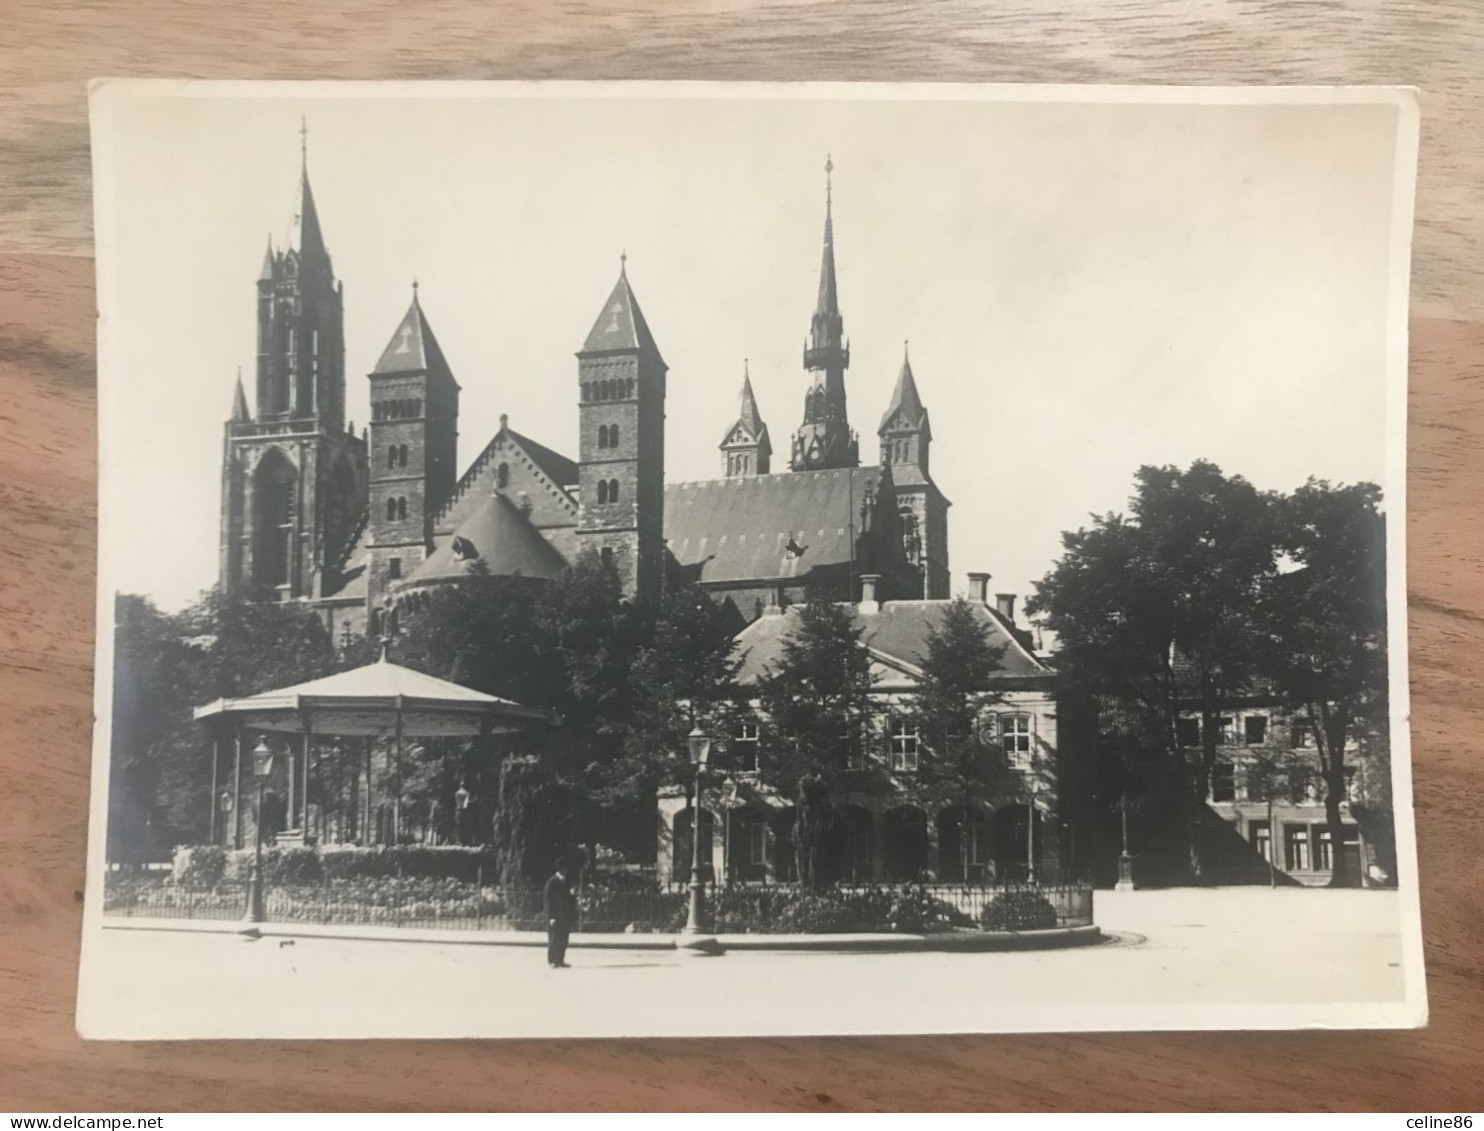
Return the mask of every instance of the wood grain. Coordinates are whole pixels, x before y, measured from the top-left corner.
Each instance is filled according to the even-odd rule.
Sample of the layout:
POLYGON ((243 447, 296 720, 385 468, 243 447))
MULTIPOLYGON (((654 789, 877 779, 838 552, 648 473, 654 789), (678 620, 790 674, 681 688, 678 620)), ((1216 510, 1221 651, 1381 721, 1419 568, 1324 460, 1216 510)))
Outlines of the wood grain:
POLYGON ((350 0, 304 5, 262 0, 199 4, 162 0, 58 5, 13 1, 0 8, 0 544, 0 860, 0 1107, 22 1110, 361 1109, 1375 1109, 1432 1112, 1477 1107, 1477 1066, 1484 1061, 1484 847, 1478 815, 1484 772, 1476 741, 1484 726, 1484 531, 1477 514, 1484 464, 1484 240, 1478 204, 1484 197, 1484 21, 1474 0, 1387 5, 1374 0, 1295 4, 1281 0, 1025 0, 991 4, 898 0, 643 3, 429 0, 415 4, 350 0), (669 1042, 82 1044, 72 1027, 84 860, 91 716, 96 465, 92 271, 84 82, 100 74, 217 77, 495 78, 532 77, 1323 83, 1409 82, 1423 89, 1423 143, 1413 297, 1409 541, 1414 758, 1432 1025, 1420 1032, 669 1042))

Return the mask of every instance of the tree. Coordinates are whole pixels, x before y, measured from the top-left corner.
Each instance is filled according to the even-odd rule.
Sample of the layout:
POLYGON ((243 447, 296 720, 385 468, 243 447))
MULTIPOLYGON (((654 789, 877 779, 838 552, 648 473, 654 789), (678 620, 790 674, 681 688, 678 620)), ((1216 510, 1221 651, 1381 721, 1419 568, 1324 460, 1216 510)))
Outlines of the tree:
MULTIPOLYGON (((983 800, 1021 793, 1023 783, 1012 767, 987 715, 1004 697, 992 689, 993 674, 1000 669, 1004 647, 993 644, 987 624, 967 599, 958 596, 945 607, 941 621, 931 628, 926 639, 926 652, 917 658, 921 673, 911 710, 924 742, 913 786, 925 801, 929 812, 946 803, 961 804, 965 820, 976 808, 976 798, 983 800)), ((967 879, 967 837, 961 834, 962 874, 967 879)))
POLYGON ((1313 479, 1276 504, 1278 544, 1295 568, 1270 580, 1260 605, 1263 672, 1290 706, 1306 711, 1317 751, 1333 854, 1332 887, 1358 884, 1360 877, 1351 875, 1345 856, 1340 806, 1347 796, 1346 745, 1358 737, 1384 735, 1388 719, 1385 566, 1385 524, 1379 487, 1366 483, 1338 487, 1313 479))
POLYGON ((736 675, 741 663, 731 631, 733 617, 698 587, 690 584, 667 595, 649 643, 639 648, 631 669, 632 707, 622 726, 622 749, 615 761, 594 768, 593 793, 605 804, 631 808, 651 802, 662 787, 687 785, 692 779, 686 738, 696 725, 712 736, 727 734, 737 692, 736 675))
POLYGON ((1063 535, 1063 556, 1038 585, 1027 609, 1057 635, 1057 665, 1070 687, 1096 698, 1114 699, 1141 741, 1161 752, 1178 789, 1191 875, 1202 876, 1202 837, 1210 775, 1219 742, 1219 721, 1222 704, 1249 686, 1257 670, 1256 604, 1264 583, 1276 571, 1269 499, 1240 476, 1226 477, 1216 465, 1199 460, 1184 471, 1174 467, 1141 467, 1129 515, 1093 516, 1091 526, 1063 535), (1202 723, 1199 747, 1183 746, 1178 721, 1187 711, 1198 711, 1202 723))
POLYGON ((833 800, 847 777, 864 767, 863 738, 872 714, 870 658, 850 606, 837 604, 820 594, 812 594, 798 611, 796 624, 783 641, 780 659, 759 678, 759 700, 770 722, 765 774, 775 788, 795 795, 794 836, 796 862, 801 884, 816 889, 824 883, 822 849, 832 824, 833 800))

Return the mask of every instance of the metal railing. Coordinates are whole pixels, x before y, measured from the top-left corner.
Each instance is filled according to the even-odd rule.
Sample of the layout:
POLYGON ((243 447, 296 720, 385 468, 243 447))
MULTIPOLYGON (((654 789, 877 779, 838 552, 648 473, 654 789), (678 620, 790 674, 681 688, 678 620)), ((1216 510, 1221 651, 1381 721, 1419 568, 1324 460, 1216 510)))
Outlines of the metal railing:
MULTIPOLYGON (((541 891, 505 891, 472 883, 383 882, 374 884, 340 882, 264 885, 264 910, 266 923, 505 931, 543 931, 547 926, 541 891)), ((924 899, 956 909, 955 929, 1026 930, 1086 926, 1093 924, 1093 889, 1088 884, 969 886, 950 884, 860 885, 829 888, 818 897, 883 909, 911 899, 924 899)), ((109 884, 104 893, 105 917, 216 921, 242 921, 249 905, 247 884, 227 880, 210 889, 137 879, 109 884)), ((620 933, 678 932, 685 921, 688 887, 680 883, 632 889, 589 886, 576 890, 577 932, 620 933)), ((706 885, 706 907, 726 906, 724 929, 765 932, 779 928, 752 921, 746 894, 803 895, 794 885, 734 884, 720 890, 706 885)), ((878 924, 862 923, 855 929, 902 930, 883 910, 878 924)))

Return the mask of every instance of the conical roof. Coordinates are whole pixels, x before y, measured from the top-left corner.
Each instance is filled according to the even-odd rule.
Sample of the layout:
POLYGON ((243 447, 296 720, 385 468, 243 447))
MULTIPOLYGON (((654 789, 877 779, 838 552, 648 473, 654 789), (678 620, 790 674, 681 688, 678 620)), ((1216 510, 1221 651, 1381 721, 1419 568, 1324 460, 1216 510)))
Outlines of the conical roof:
POLYGON ((663 364, 659 351, 627 278, 624 267, 615 286, 587 337, 581 352, 588 353, 635 350, 650 353, 663 364))
POLYGON ((750 376, 744 364, 744 382, 740 396, 739 417, 728 429, 723 441, 723 446, 729 442, 738 425, 742 426, 754 440, 767 441, 767 426, 762 420, 753 389, 750 382, 750 376))
POLYGON ((449 372, 446 360, 421 308, 415 283, 412 302, 373 370, 373 374, 385 374, 433 371, 449 372))
POLYGON ((566 566, 565 560, 540 534, 516 505, 500 492, 494 492, 464 523, 409 576, 408 585, 459 579, 481 575, 556 578, 566 566))

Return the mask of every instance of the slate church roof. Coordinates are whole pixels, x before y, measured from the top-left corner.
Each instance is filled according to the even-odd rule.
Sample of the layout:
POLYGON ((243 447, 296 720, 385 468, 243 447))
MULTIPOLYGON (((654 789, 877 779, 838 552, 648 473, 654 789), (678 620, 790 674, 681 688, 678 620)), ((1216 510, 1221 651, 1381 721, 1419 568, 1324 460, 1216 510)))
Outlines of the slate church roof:
POLYGON ((800 579, 820 567, 847 566, 852 560, 851 534, 862 534, 861 508, 868 495, 876 494, 883 471, 879 466, 751 476, 671 484, 665 488, 664 532, 671 555, 702 584, 774 579, 800 579), (790 541, 803 553, 791 553, 790 541))

